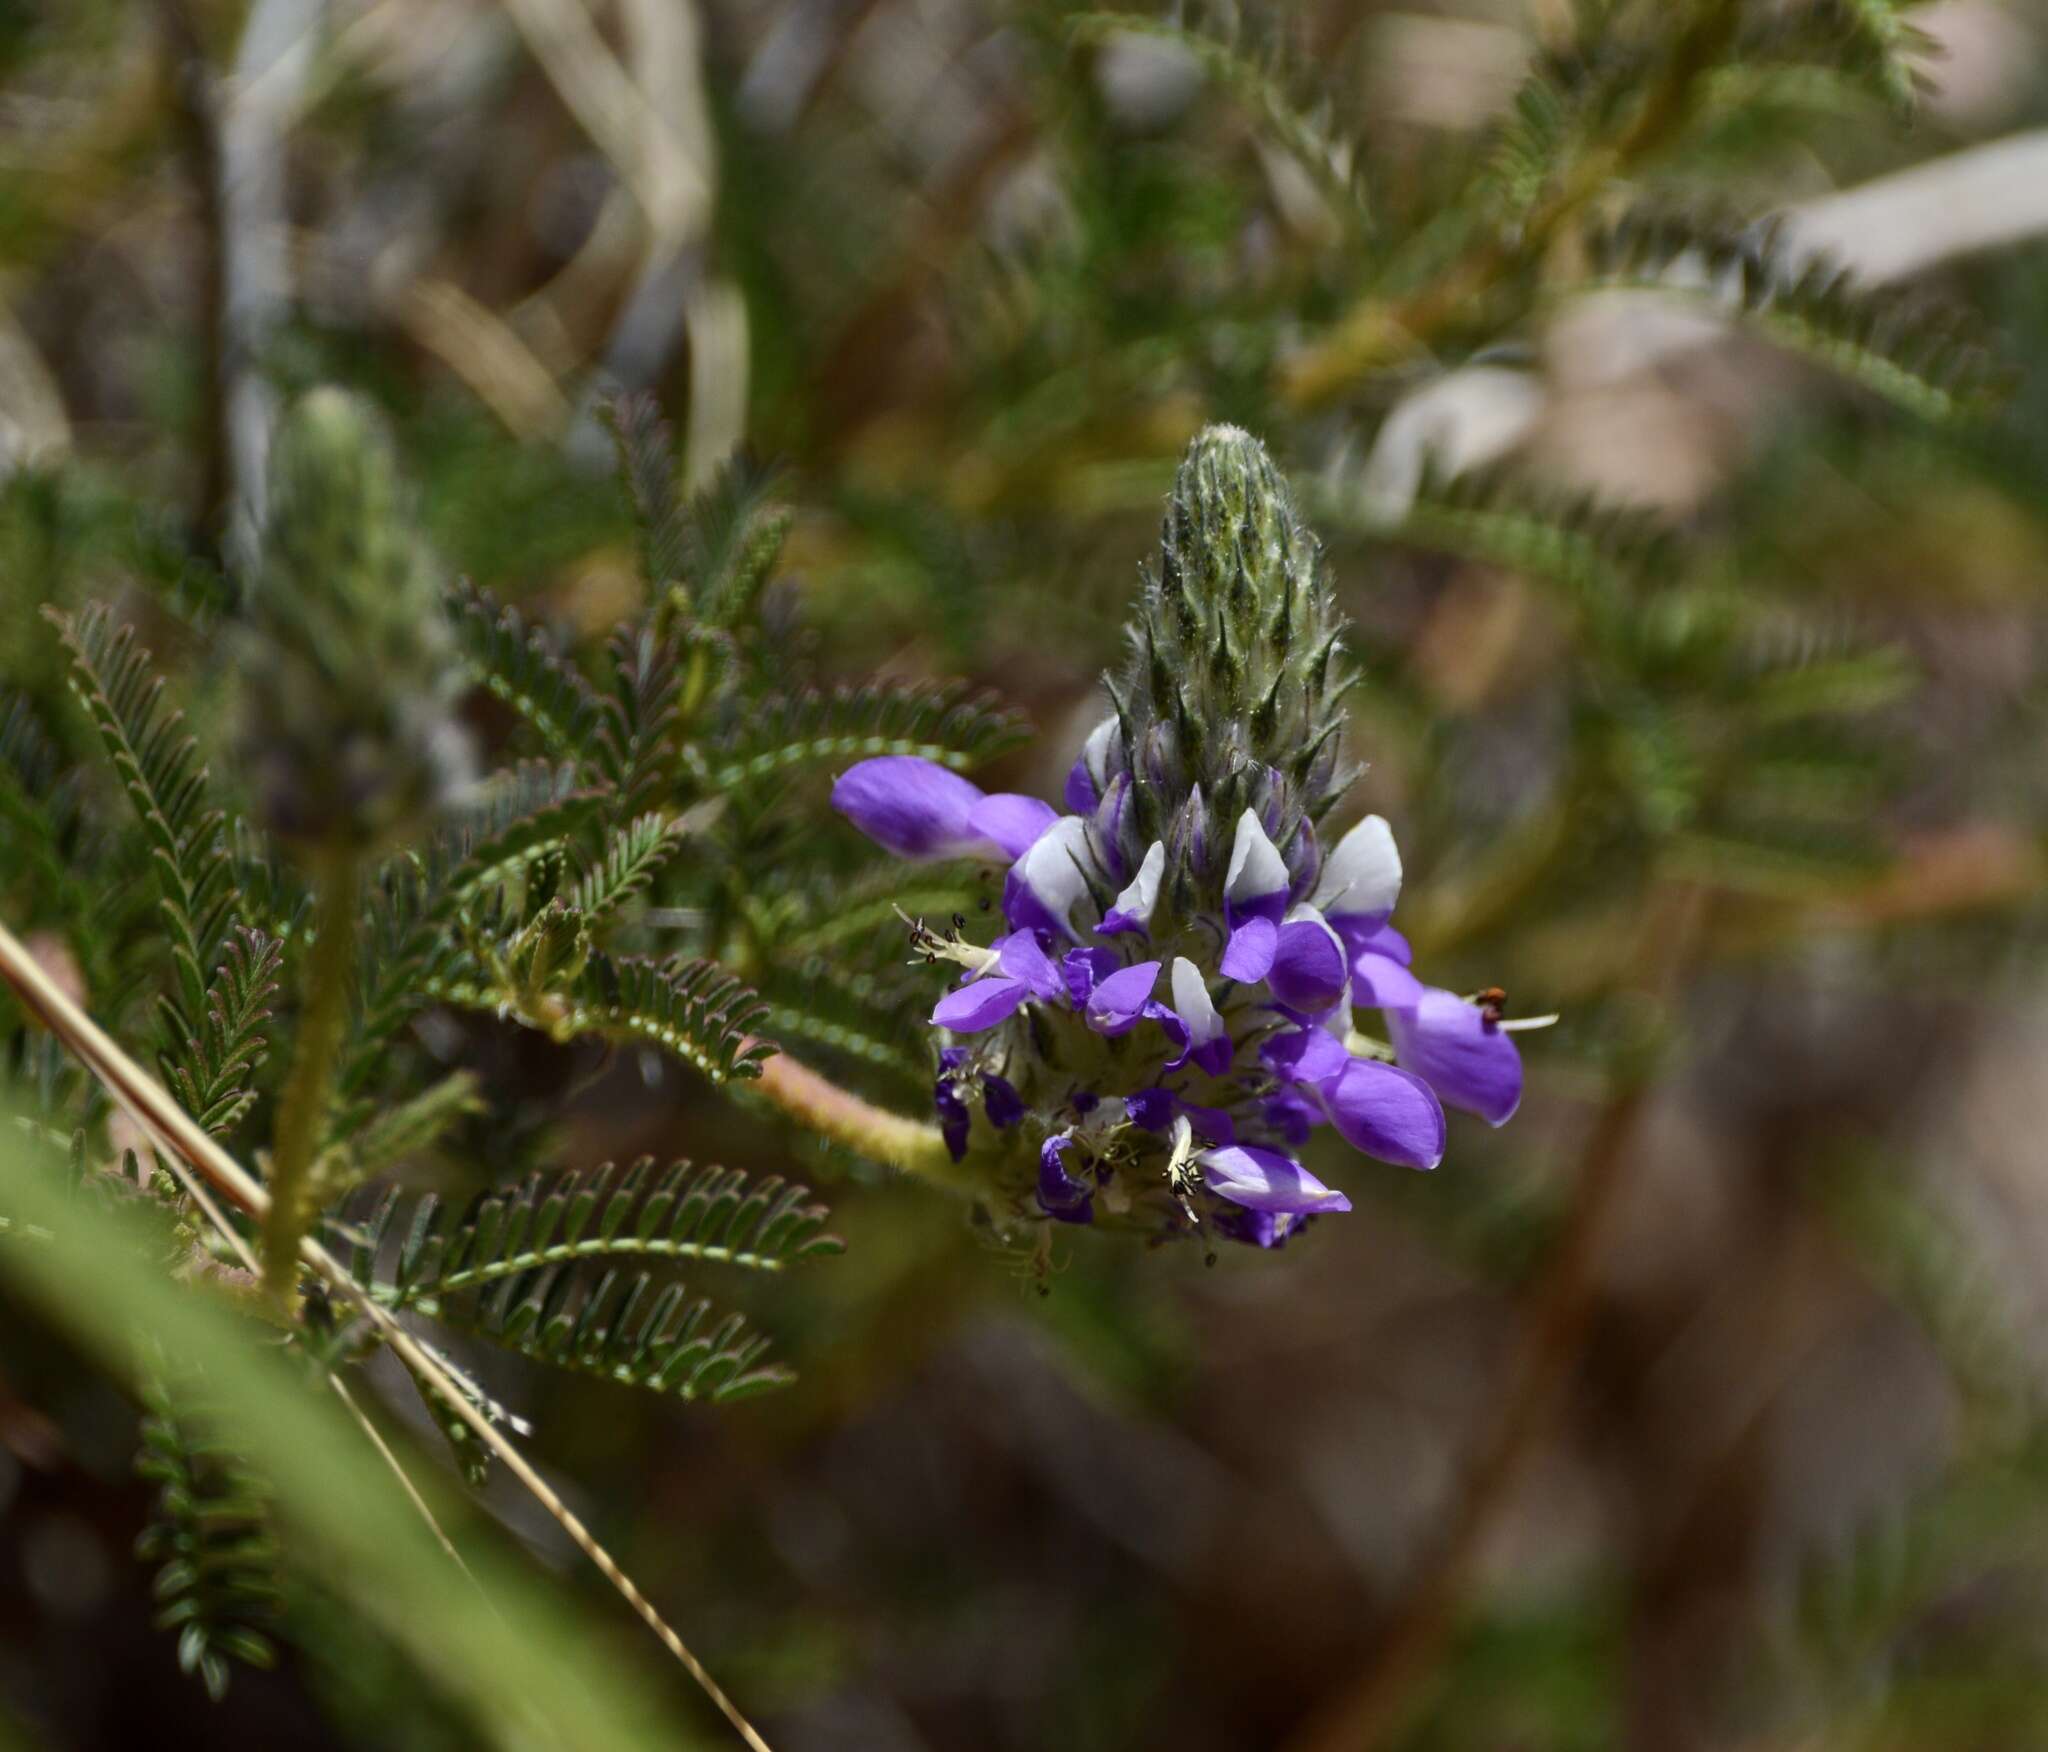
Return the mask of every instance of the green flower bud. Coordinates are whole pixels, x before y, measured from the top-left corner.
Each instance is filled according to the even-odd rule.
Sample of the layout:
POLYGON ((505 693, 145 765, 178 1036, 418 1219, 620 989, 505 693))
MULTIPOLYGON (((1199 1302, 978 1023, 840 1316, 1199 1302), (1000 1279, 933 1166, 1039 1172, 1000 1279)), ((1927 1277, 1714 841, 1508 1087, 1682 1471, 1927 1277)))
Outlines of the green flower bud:
POLYGON ((305 848, 368 853, 405 838, 467 776, 469 748, 453 709, 462 684, 437 578, 407 513, 395 455, 375 413, 346 392, 325 387, 305 395, 283 418, 271 452, 271 495, 261 557, 248 605, 251 633, 246 735, 264 814, 278 835, 305 848))
MULTIPOLYGON (((1186 848, 1229 846, 1232 826, 1247 807, 1261 814, 1276 845, 1288 848, 1302 822, 1319 823, 1353 776, 1341 761, 1342 698, 1352 676, 1340 644, 1343 626, 1317 540, 1300 519, 1287 484, 1260 442, 1237 427, 1218 425, 1197 435, 1180 466, 1164 522, 1159 569, 1148 576, 1128 634, 1130 657, 1110 688, 1121 725, 1109 765, 1134 777, 1132 803, 1118 827, 1119 850, 1132 868, 1153 839, 1173 834, 1176 876, 1186 848), (1207 821, 1188 822, 1182 800, 1198 795, 1206 801, 1207 821)), ((1190 876, 1199 885, 1215 875, 1206 855, 1190 876)))

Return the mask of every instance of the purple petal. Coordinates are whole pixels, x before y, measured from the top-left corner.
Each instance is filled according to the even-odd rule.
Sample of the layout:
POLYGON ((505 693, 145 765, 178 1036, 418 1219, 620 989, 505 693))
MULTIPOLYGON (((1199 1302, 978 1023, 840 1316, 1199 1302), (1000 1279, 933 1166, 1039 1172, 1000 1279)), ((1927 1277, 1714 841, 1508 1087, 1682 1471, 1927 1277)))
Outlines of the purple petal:
POLYGON ((1216 1230, 1232 1241, 1265 1249, 1271 1249, 1284 1243, 1287 1231, 1298 1219, 1234 1206, 1226 1211, 1217 1213, 1211 1224, 1216 1230))
POLYGON ((1131 1123, 1148 1132, 1163 1133, 1172 1122, 1175 1107, 1174 1098, 1170 1091, 1160 1086, 1130 1092, 1123 1098, 1126 1116, 1131 1123))
POLYGON ((1343 942, 1312 908, 1300 908, 1280 926, 1273 962, 1266 976, 1274 996, 1290 1008, 1313 1013, 1328 1009, 1344 997, 1349 971, 1343 942))
POLYGON ((1069 1175, 1061 1158, 1076 1145, 1070 1135, 1060 1134, 1047 1139, 1041 1149, 1037 1193, 1040 1204, 1054 1219, 1072 1223, 1092 1222, 1092 1193, 1069 1175))
POLYGON ((1006 1129, 1020 1122, 1025 1115, 1025 1107, 1021 1097, 1013 1085, 1006 1079, 996 1074, 989 1073, 983 1075, 984 1107, 991 1124, 1000 1129, 1006 1129))
POLYGON ((1312 825, 1303 819, 1285 854, 1290 880, 1289 895, 1298 898, 1311 893, 1316 889, 1321 867, 1321 851, 1312 825))
POLYGON ((936 1005, 930 1020, 932 1025, 960 1033, 980 1032, 996 1026, 1012 1015, 1030 993, 1023 981, 997 975, 983 978, 949 993, 936 1005))
POLYGON ((1364 929, 1357 947, 1387 956, 1405 967, 1412 967, 1413 953, 1411 945, 1405 935, 1388 923, 1382 922, 1364 929))
POLYGON ((1433 1169, 1443 1158, 1446 1136, 1445 1118, 1439 1100, 1422 1078, 1398 1067, 1371 1060, 1354 1059, 1338 1076, 1321 1084, 1321 1092, 1334 1125, 1350 1144, 1377 1159, 1419 1169, 1433 1169))
POLYGON ((1257 1146, 1229 1145, 1201 1152, 1196 1159, 1212 1192, 1249 1209, 1279 1214, 1350 1211, 1350 1202, 1345 1195, 1324 1185, 1298 1163, 1281 1152, 1257 1146))
POLYGON ((1192 1037, 1187 1021, 1173 1008, 1156 1000, 1146 1002, 1143 1014, 1145 1018, 1159 1022, 1174 1050, 1174 1056, 1168 1060, 1165 1068, 1170 1071, 1179 1068, 1187 1062, 1192 1050, 1192 1037))
POLYGON ((997 848, 1005 859, 1021 858, 1060 817, 1049 804, 1024 794, 1000 793, 986 796, 970 810, 967 825, 972 833, 997 848))
POLYGON ((949 1081, 942 1078, 935 1086, 934 1103, 943 1140, 953 1161, 960 1162, 966 1156, 971 1126, 971 1114, 949 1081))
POLYGON ((1443 1101, 1499 1126, 1518 1109, 1524 1074, 1512 1037, 1488 1019, 1483 1011, 1448 991, 1426 989, 1413 1009, 1388 1012, 1387 1023, 1400 1064, 1420 1075, 1443 1101))
POLYGON ((871 839, 897 855, 910 859, 929 860, 988 852, 988 846, 970 824, 970 815, 986 799, 980 788, 959 775, 931 761, 914 756, 883 756, 859 762, 836 779, 831 804, 871 839))
POLYGON ((1325 1114, 1308 1096, 1296 1089, 1283 1088, 1269 1097, 1263 1105, 1262 1114, 1265 1124, 1280 1135, 1290 1146, 1299 1147, 1307 1141, 1315 1128, 1325 1122, 1325 1114))
POLYGON ((1219 1145, 1230 1145, 1237 1141, 1236 1125, 1230 1114, 1222 1109, 1200 1105, 1176 1098, 1177 1111, 1189 1117, 1196 1136, 1219 1145))
POLYGON ((1137 964, 1108 975, 1096 984, 1086 1003, 1086 1020, 1093 1030, 1106 1036, 1117 1036, 1129 1032, 1141 1018, 1158 978, 1161 965, 1157 960, 1137 964))
POLYGON ((1352 1001, 1355 1006, 1387 1010, 1412 1008, 1423 996, 1425 988, 1406 967, 1389 955, 1368 950, 1354 953, 1351 961, 1352 1001))
POLYGON ((1099 948, 1075 948, 1067 952, 1061 963, 1061 971, 1068 996, 1076 1009, 1084 1008, 1098 983, 1121 965, 1113 951, 1099 948))
POLYGON ((1079 816, 1092 815, 1101 800, 1095 781, 1088 769, 1084 755, 1073 763, 1066 778, 1063 789, 1063 799, 1067 812, 1079 816))
POLYGON ((1320 1084, 1343 1073, 1352 1060, 1343 1043, 1321 1027, 1306 1027, 1271 1037, 1261 1045, 1261 1059, 1274 1076, 1286 1082, 1320 1084))
POLYGON ((1246 983, 1254 983, 1265 978, 1272 966, 1277 949, 1280 929, 1278 920, 1268 914, 1248 916, 1233 928, 1219 967, 1222 977, 1246 983))
POLYGON ((1042 947, 1035 932, 1024 930, 1011 933, 992 944, 1001 973, 1024 982, 1034 997, 1047 1000, 1060 996, 1065 988, 1060 973, 1042 947))

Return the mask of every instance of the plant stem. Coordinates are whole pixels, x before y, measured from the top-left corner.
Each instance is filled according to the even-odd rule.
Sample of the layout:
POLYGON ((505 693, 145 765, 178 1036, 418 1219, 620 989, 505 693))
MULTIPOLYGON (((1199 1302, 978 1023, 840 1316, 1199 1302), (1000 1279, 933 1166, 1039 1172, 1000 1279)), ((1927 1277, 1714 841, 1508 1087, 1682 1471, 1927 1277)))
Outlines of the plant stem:
POLYGON ((288 1308, 295 1299, 299 1243, 310 1219, 313 1170, 333 1092, 334 1074, 347 1025, 350 990, 354 972, 355 923, 360 871, 354 851, 329 852, 316 868, 314 929, 303 1008, 292 1064, 283 1090, 270 1165, 271 1204, 264 1225, 265 1282, 272 1295, 288 1308))
POLYGON ((963 1191, 970 1183, 958 1173, 937 1127, 884 1110, 844 1089, 785 1054, 776 1053, 764 1062, 754 1089, 800 1124, 876 1163, 963 1191))

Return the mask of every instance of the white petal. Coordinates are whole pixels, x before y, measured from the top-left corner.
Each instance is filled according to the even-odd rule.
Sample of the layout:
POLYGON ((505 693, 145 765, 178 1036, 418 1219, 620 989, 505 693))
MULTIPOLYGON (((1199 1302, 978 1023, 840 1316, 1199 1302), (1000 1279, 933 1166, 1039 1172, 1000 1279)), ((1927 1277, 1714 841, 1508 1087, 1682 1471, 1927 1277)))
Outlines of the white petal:
POLYGON ((1223 1025, 1215 1009, 1203 976, 1197 967, 1185 957, 1177 957, 1172 964, 1170 986, 1174 1008, 1189 1028, 1192 1045, 1199 1046, 1224 1033, 1223 1025))
POLYGON ((1290 884, 1285 863, 1267 835, 1255 812, 1248 807, 1238 821, 1226 879, 1226 896, 1231 902, 1243 903, 1285 892, 1290 884))
POLYGON ((1117 731, 1119 722, 1113 714, 1100 722, 1089 734, 1084 744, 1081 757, 1099 795, 1107 789, 1107 760, 1110 741, 1117 731))
POLYGON ((1324 864, 1316 898, 1324 912, 1339 916, 1384 915, 1392 912, 1401 890, 1402 864, 1388 822, 1376 814, 1363 818, 1341 839, 1324 864))
POLYGON ((1070 916, 1074 904, 1088 892, 1087 872, 1093 865, 1087 842, 1087 825, 1079 816, 1063 816, 1042 834, 1015 867, 1020 880, 1029 887, 1044 909, 1071 931, 1070 916))
POLYGON ((1165 854, 1164 842, 1154 841, 1147 852, 1135 877, 1114 900, 1111 911, 1148 924, 1155 905, 1163 873, 1165 854))

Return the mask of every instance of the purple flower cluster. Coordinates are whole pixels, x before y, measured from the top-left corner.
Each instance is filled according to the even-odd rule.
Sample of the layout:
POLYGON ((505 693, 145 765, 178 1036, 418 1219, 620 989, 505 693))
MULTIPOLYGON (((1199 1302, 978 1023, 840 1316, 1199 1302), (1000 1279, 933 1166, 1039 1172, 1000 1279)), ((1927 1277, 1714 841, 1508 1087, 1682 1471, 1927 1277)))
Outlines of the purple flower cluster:
POLYGON ((1367 816, 1323 855, 1306 819, 1277 847, 1278 813, 1247 808, 1228 827, 1228 849, 1198 843, 1207 829, 1199 793, 1178 813, 1174 847, 1155 839, 1132 868, 1122 847, 1133 780, 1127 760, 1109 759, 1119 724, 1111 717, 1090 737, 1065 786, 1066 814, 1026 795, 989 794, 938 764, 905 755, 867 759, 840 776, 832 802, 873 840, 905 859, 972 858, 1007 866, 1002 905, 1008 930, 985 946, 919 929, 919 949, 962 970, 930 1018, 948 1037, 939 1054, 937 1114, 955 1158, 985 1147, 1000 1185, 1006 1163, 1016 1206, 1070 1223, 1204 1220, 1231 1237, 1270 1247, 1311 1215, 1349 1210, 1349 1199, 1308 1172, 1295 1153, 1324 1124, 1370 1157, 1426 1170, 1444 1155, 1446 1103, 1501 1125, 1520 1102, 1520 1055, 1494 1009, 1420 983, 1405 938, 1390 924, 1402 865, 1385 820, 1367 816), (1198 905, 1165 902, 1170 868, 1210 868, 1198 905), (1378 1034, 1359 1031, 1357 1010, 1378 1012, 1378 1034), (989 1128, 976 1144, 976 1103, 989 1128))

